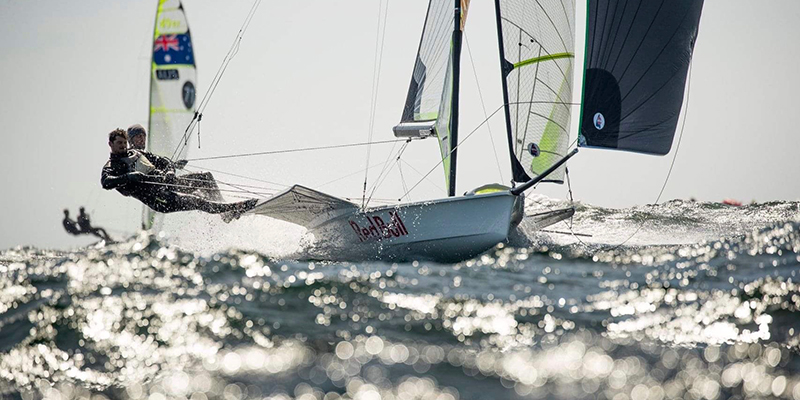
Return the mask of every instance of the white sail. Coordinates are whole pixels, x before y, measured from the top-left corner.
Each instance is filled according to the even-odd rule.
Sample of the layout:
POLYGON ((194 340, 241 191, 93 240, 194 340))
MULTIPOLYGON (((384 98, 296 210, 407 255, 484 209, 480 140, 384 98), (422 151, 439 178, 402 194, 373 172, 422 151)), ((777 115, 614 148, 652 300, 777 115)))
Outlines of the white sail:
MULTIPOLYGON (((184 11, 180 0, 159 0, 154 29, 151 67, 149 120, 147 149, 152 153, 177 159, 186 157, 189 145, 180 146, 181 142, 190 139, 183 134, 194 115, 196 94, 196 69, 190 32, 184 11)), ((143 212, 143 226, 146 230, 152 227, 155 214, 145 205, 143 212)))
MULTIPOLYGON (((573 79, 575 16, 574 0, 496 0, 496 8, 500 37, 500 48, 504 90, 506 118, 514 181, 525 182, 540 174, 566 155, 570 125, 573 79)), ((547 177, 545 181, 562 182, 564 173, 564 166, 547 177)))
MULTIPOLYGON (((453 147, 450 128, 454 85, 453 70, 455 59, 455 51, 453 42, 455 1, 451 0, 430 0, 410 85, 400 124, 393 129, 397 137, 426 137, 436 135, 439 141, 447 185, 450 186, 450 154, 453 147)), ((464 27, 469 0, 460 0, 461 23, 460 30, 464 27)))

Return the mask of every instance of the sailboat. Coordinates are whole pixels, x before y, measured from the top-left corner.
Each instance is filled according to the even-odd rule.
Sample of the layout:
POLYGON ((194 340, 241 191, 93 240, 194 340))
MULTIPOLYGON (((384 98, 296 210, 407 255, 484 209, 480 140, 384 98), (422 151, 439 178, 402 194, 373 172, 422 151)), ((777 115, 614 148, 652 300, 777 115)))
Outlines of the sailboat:
MULTIPOLYGON (((184 131, 194 117, 195 109, 197 73, 191 37, 185 13, 180 0, 159 0, 156 15, 153 36, 153 43, 150 67, 150 88, 147 150, 155 154, 171 156, 175 159, 185 158, 189 147, 188 142, 192 136, 184 136, 184 131), (178 146, 182 141, 186 141, 183 146, 178 146)), ((150 229, 160 224, 156 213, 147 206, 142 205, 142 229, 150 229)))
MULTIPOLYGON (((524 217, 524 192, 540 182, 563 183, 566 161, 577 153, 579 147, 600 148, 659 155, 669 153, 682 105, 687 73, 697 35, 703 0, 670 1, 636 0, 587 0, 583 74, 576 148, 570 151, 569 135, 572 104, 576 33, 575 0, 495 0, 495 6, 505 121, 513 186, 487 185, 460 196, 455 195, 457 155, 461 41, 469 0, 430 0, 401 121, 393 130, 396 137, 417 140, 435 137, 439 144, 449 197, 434 200, 368 208, 297 184, 257 205, 250 213, 275 218, 305 227, 314 235, 316 243, 335 252, 346 250, 349 257, 395 260, 424 259, 455 261, 473 257, 505 240, 524 217)), ((536 215, 538 229, 573 215, 571 209, 536 215)))

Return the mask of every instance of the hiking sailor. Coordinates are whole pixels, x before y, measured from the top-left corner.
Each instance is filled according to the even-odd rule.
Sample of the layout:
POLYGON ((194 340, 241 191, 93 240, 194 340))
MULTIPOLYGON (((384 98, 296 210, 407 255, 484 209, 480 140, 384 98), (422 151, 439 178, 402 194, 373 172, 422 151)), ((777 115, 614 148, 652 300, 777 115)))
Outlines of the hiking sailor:
POLYGON ((92 227, 89 216, 85 211, 85 208, 81 206, 79 209, 79 214, 77 218, 77 223, 83 233, 91 234, 96 236, 108 242, 112 242, 112 241, 105 229, 98 227, 92 227))
POLYGON ((111 152, 109 160, 103 168, 101 179, 102 187, 107 190, 115 189, 123 195, 133 197, 145 204, 156 212, 167 213, 182 211, 197 210, 215 214, 228 213, 222 217, 227 222, 231 217, 236 218, 242 213, 251 209, 256 205, 257 198, 235 203, 222 203, 208 200, 192 194, 180 193, 175 189, 176 179, 171 161, 163 157, 151 154, 152 161, 140 151, 128 148, 127 133, 121 129, 115 129, 108 136, 111 152))
MULTIPOLYGON (((213 176, 210 172, 201 172, 197 173, 192 173, 176 176, 175 186, 173 186, 173 190, 183 193, 194 194, 213 201, 224 201, 220 193, 219 188, 213 176)), ((131 149, 139 150, 150 161, 160 163, 154 165, 160 169, 183 169, 187 163, 187 160, 178 160, 174 162, 169 158, 158 156, 150 152, 146 151, 147 133, 144 127, 139 124, 134 124, 127 128, 128 139, 131 149)))
POLYGON ((70 218, 68 209, 63 209, 64 217, 62 223, 65 230, 69 233, 76 236, 84 234, 92 234, 109 243, 113 242, 113 241, 104 229, 92 227, 88 216, 85 212, 84 207, 80 207, 80 213, 77 220, 77 223, 70 218))

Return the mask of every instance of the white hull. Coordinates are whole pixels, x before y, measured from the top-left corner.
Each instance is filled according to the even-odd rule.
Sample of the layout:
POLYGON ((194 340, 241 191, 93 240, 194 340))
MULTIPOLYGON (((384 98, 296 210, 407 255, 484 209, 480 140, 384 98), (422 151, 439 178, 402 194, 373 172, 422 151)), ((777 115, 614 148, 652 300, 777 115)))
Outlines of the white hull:
POLYGON ((509 233, 519 221, 515 212, 515 203, 519 213, 523 198, 506 192, 456 197, 423 202, 372 208, 363 211, 355 210, 331 218, 309 229, 315 238, 315 247, 312 255, 327 259, 377 259, 395 261, 423 259, 441 261, 454 261, 463 260, 479 254, 507 239, 509 233))

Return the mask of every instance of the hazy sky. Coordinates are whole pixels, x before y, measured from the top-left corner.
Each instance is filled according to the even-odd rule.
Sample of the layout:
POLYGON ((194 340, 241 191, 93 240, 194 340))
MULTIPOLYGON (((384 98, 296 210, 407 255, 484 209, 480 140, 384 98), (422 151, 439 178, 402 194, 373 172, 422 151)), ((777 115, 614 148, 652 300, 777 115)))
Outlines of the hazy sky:
MULTIPOLYGON (((134 232, 139 223, 140 203, 99 187, 100 171, 108 156, 107 133, 114 128, 147 122, 151 36, 157 1, 89 0, 78 2, 0 0, 0 117, 4 130, 0 161, 2 198, 0 249, 21 245, 62 248, 92 242, 67 235, 61 227, 62 208, 88 207, 94 222, 118 235, 134 232)), ((800 49, 800 0, 706 0, 695 50, 685 130, 672 175, 661 200, 694 197, 708 202, 730 197, 744 201, 796 200, 800 198, 797 127, 800 49)), ((342 1, 300 0, 278 2, 266 0, 261 5, 237 53, 206 110, 201 130, 201 149, 193 148, 189 158, 367 141, 379 2, 375 0, 342 1)), ((677 146, 670 155, 659 157, 586 149, 569 163, 575 197, 589 204, 616 207, 655 202, 677 146)), ((343 197, 360 197, 366 148, 341 150, 208 161, 191 164, 283 184, 301 183, 343 197)), ((391 129, 400 119, 427 4, 425 0, 393 0, 389 5, 373 140, 393 139, 391 129)), ((468 18, 462 68, 461 137, 465 136, 485 118, 475 82, 479 82, 488 114, 502 105, 492 1, 474 0, 468 18)), ((198 98, 203 96, 251 5, 251 0, 184 0, 198 67, 198 98)), ((490 121, 491 131, 480 129, 463 145, 459 154, 458 193, 483 184, 509 180, 508 155, 500 112, 490 121)), ((437 163, 438 146, 433 140, 412 143, 402 159, 424 174, 437 163)), ((438 197, 445 189, 439 168, 410 195, 413 200, 438 197)), ((396 198, 404 192, 396 167, 376 193, 377 198, 396 198)), ((369 164, 384 162, 392 145, 374 146, 369 164)), ((560 186, 541 186, 535 192, 563 199, 567 190, 560 186)), ((408 187, 417 182, 421 175, 403 163, 403 176, 408 187)), ((217 174, 222 181, 246 182, 217 174)), ((379 167, 369 170, 372 183, 379 167)))

